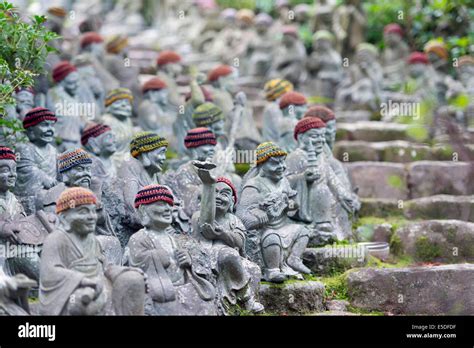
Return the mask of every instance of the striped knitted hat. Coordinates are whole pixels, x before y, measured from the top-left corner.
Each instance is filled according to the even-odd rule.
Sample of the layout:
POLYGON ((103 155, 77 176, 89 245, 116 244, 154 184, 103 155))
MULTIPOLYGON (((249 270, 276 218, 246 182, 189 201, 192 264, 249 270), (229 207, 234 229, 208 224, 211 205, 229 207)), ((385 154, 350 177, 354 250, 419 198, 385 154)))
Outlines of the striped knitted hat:
POLYGON ((95 32, 86 32, 82 37, 80 43, 81 48, 83 48, 93 43, 101 43, 104 41, 103 37, 99 34, 95 32))
POLYGON ((474 57, 466 55, 461 57, 460 57, 458 61, 458 67, 460 67, 464 65, 474 65, 474 57))
POLYGON ((217 143, 216 139, 213 133, 209 129, 202 127, 198 128, 195 128, 188 131, 186 136, 184 142, 186 148, 193 148, 202 146, 207 144, 212 145, 216 145, 217 143))
POLYGON ((228 178, 224 177, 218 177, 216 180, 217 183, 222 182, 220 183, 224 183, 227 185, 231 188, 234 202, 234 204, 237 204, 237 192, 235 187, 231 181, 228 178))
POLYGON ((166 147, 170 144, 165 138, 160 136, 155 133, 147 131, 139 132, 139 133, 135 134, 130 144, 130 151, 132 156, 136 158, 143 153, 152 151, 161 147, 166 147))
POLYGON ((445 60, 449 59, 449 54, 445 43, 435 40, 430 40, 425 44, 424 48, 424 52, 428 54, 430 52, 434 53, 439 57, 445 60))
POLYGON ((119 35, 115 35, 107 41, 106 48, 106 49, 108 53, 117 54, 121 52, 124 48, 128 46, 128 38, 125 36, 119 35))
POLYGON ((272 79, 266 83, 264 87, 265 97, 268 101, 273 101, 277 99, 282 95, 285 93, 293 90, 293 86, 291 82, 288 81, 283 79, 272 79))
POLYGON ((335 114, 331 109, 321 105, 314 105, 308 109, 304 115, 304 117, 316 117, 320 119, 325 123, 329 121, 334 120, 336 119, 335 114))
POLYGON ((233 73, 235 71, 234 70, 231 66, 227 65, 220 65, 210 71, 208 75, 208 80, 211 82, 218 80, 219 78, 223 76, 227 76, 233 73))
POLYGON ((408 64, 415 64, 419 63, 427 65, 429 62, 428 58, 426 54, 421 52, 413 52, 409 55, 408 60, 408 64))
POLYGON ((402 27, 398 24, 394 23, 393 23, 386 25, 384 28, 384 33, 396 33, 400 36, 403 37, 404 34, 403 31, 402 27))
POLYGON ((25 116, 25 117, 23 121, 23 128, 26 129, 34 126, 46 120, 57 122, 57 119, 54 113, 48 109, 43 107, 38 107, 31 109, 25 116))
POLYGON ((58 163, 58 169, 59 173, 65 172, 71 169, 76 166, 83 164, 91 164, 92 160, 91 156, 84 150, 79 148, 74 150, 68 150, 58 155, 57 161, 58 163))
POLYGON ((236 19, 243 22, 247 24, 252 24, 255 16, 255 12, 250 9, 243 8, 245 9, 240 9, 236 14, 236 19))
POLYGON ((291 91, 286 93, 281 97, 279 105, 280 109, 283 109, 291 105, 303 105, 307 104, 307 100, 305 96, 302 94, 297 92, 291 91))
POLYGON ((224 119, 224 115, 222 110, 216 105, 210 102, 206 102, 196 107, 192 115, 193 120, 197 127, 204 127, 224 119))
POLYGON ((256 150, 256 161, 257 165, 259 165, 265 162, 270 158, 273 157, 286 156, 288 152, 286 152, 279 147, 279 146, 272 142, 265 142, 260 144, 259 144, 256 150))
POLYGON ((158 185, 154 184, 155 185, 149 185, 144 187, 137 193, 135 197, 134 204, 135 208, 138 209, 140 205, 146 204, 151 204, 160 201, 167 202, 170 206, 174 206, 174 200, 173 195, 171 191, 168 187, 162 185, 158 185))
POLYGON ((105 106, 107 107, 111 105, 113 103, 118 100, 124 99, 128 99, 131 104, 133 100, 133 96, 131 91, 127 88, 117 88, 110 91, 109 91, 105 99, 105 106))
POLYGON ((16 156, 12 149, 11 149, 7 147, 0 147, 0 160, 11 160, 16 161, 16 156))
POLYGON ((49 8, 48 8, 47 12, 52 15, 62 18, 66 17, 67 13, 64 8, 60 7, 51 7, 49 8))
POLYGON ((306 117, 302 119, 296 124, 294 131, 294 136, 295 140, 298 140, 298 135, 307 132, 308 130, 318 128, 322 128, 326 127, 326 125, 320 118, 316 117, 306 117))
POLYGON ((57 64, 54 67, 52 71, 52 76, 54 83, 58 83, 65 79, 70 73, 77 71, 77 68, 68 61, 62 61, 57 64))
POLYGON ((90 138, 95 138, 106 132, 111 131, 111 129, 108 125, 91 122, 86 126, 82 132, 81 141, 81 145, 85 146, 90 138))
POLYGON ((159 55, 157 59, 157 65, 159 66, 163 66, 170 63, 177 63, 181 62, 181 56, 177 53, 173 51, 162 51, 159 55))
POLYGON ((142 93, 145 93, 150 90, 160 90, 166 88, 168 88, 167 87, 166 83, 162 80, 156 77, 147 81, 142 87, 142 93))
POLYGON ((67 210, 83 205, 90 205, 92 204, 97 205, 97 199, 94 193, 88 189, 81 187, 71 187, 73 188, 68 188, 61 193, 56 203, 56 215, 67 210))

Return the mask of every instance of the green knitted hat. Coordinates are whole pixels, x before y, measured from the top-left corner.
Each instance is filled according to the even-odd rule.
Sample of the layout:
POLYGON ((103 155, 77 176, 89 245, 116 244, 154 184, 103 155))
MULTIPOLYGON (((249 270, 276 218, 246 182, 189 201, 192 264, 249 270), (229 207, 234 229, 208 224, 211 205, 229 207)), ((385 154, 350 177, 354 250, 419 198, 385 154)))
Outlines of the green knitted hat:
POLYGON ((258 145, 258 146, 256 150, 256 159, 257 165, 259 165, 265 162, 270 158, 273 157, 286 156, 288 152, 286 152, 279 147, 279 146, 272 142, 265 142, 258 145))
POLYGON ((330 32, 326 30, 318 30, 313 36, 313 41, 317 41, 323 39, 329 40, 333 42, 335 41, 335 35, 330 32))
POLYGON ((161 147, 166 147, 170 144, 165 138, 160 136, 152 132, 146 131, 135 134, 130 144, 130 151, 132 156, 136 158, 142 153, 149 152, 161 147))
POLYGON ((218 121, 224 119, 224 115, 222 110, 216 105, 210 102, 206 102, 198 106, 194 111, 192 116, 193 120, 197 127, 205 127, 218 121))

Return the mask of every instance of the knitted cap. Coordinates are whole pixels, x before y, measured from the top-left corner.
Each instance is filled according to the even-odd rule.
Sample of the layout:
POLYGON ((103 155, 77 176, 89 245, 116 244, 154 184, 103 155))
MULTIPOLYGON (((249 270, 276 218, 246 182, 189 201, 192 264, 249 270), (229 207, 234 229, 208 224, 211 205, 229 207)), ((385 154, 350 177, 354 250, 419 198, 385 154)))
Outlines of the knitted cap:
POLYGON ((270 26, 272 24, 273 20, 273 19, 269 14, 265 13, 261 12, 263 13, 259 13, 255 18, 255 25, 266 25, 270 26))
POLYGON ((427 54, 431 52, 436 54, 439 57, 445 60, 449 59, 449 55, 448 50, 445 43, 435 40, 430 40, 425 44, 424 48, 424 52, 427 54))
POLYGON ((202 127, 198 127, 200 128, 195 128, 188 131, 186 136, 184 139, 184 144, 186 148, 194 148, 209 144, 215 146, 217 143, 215 136, 209 129, 202 127))
POLYGON ((270 158, 273 157, 286 156, 288 152, 286 152, 279 147, 279 146, 272 142, 265 142, 260 144, 259 144, 256 150, 256 161, 257 165, 259 165, 265 162, 270 158))
POLYGON ((86 32, 82 37, 80 43, 81 48, 83 48, 93 43, 102 43, 104 40, 102 36, 95 32, 86 32))
POLYGON ((125 36, 120 35, 116 35, 109 39, 106 45, 106 49, 108 53, 117 54, 121 52, 124 48, 128 46, 128 38, 125 36))
POLYGON ((47 12, 52 15, 62 18, 66 17, 67 13, 64 8, 60 7, 51 7, 49 8, 48 8, 47 12))
POLYGON ((316 41, 324 39, 327 40, 334 42, 335 40, 335 35, 330 32, 326 30, 318 30, 313 36, 313 41, 316 41))
POLYGON ((331 109, 321 105, 316 105, 309 108, 304 115, 305 119, 307 117, 316 117, 320 119, 325 123, 329 121, 334 120, 336 119, 335 114, 331 109))
POLYGON ((181 62, 181 56, 177 53, 173 51, 162 51, 159 55, 157 59, 157 64, 158 66, 162 66, 171 63, 177 63, 181 62))
POLYGON ((320 118, 316 117, 308 117, 301 119, 296 125, 294 131, 294 136, 295 140, 298 140, 298 135, 306 132, 311 129, 319 128, 323 128, 327 126, 325 124, 320 118))
POLYGON ((92 160, 91 156, 84 150, 79 148, 74 150, 68 150, 58 155, 57 159, 58 161, 58 169, 59 173, 65 172, 71 169, 76 166, 83 164, 91 164, 92 160))
POLYGON ((110 91, 109 91, 105 99, 105 106, 107 107, 111 105, 113 103, 118 100, 124 99, 128 99, 131 104, 133 100, 133 96, 131 91, 127 88, 117 88, 110 91))
POLYGON ((461 57, 460 57, 458 61, 458 67, 460 67, 464 65, 474 65, 474 57, 466 55, 461 57))
POLYGON ((161 147, 166 147, 170 144, 165 138, 160 136, 155 133, 147 131, 139 132, 139 133, 135 134, 130 144, 130 151, 132 156, 136 158, 143 153, 152 151, 161 147))
POLYGON ((425 64, 425 65, 430 63, 426 54, 421 52, 412 52, 408 58, 408 64, 414 64, 418 63, 425 64))
POLYGON ((235 187, 231 181, 228 178, 224 177, 218 177, 216 180, 217 183, 224 183, 230 187, 232 191, 233 199, 235 205, 237 202, 237 192, 235 187))
POLYGON ((198 106, 194 111, 192 115, 193 120, 197 127, 203 127, 224 119, 224 115, 222 110, 216 105, 210 102, 206 102, 198 106))
POLYGON ((160 90, 166 88, 168 88, 167 87, 166 83, 162 80, 158 78, 155 77, 147 81, 142 87, 142 93, 145 93, 150 90, 160 90))
POLYGON ((48 109, 43 107, 37 107, 28 111, 23 121, 23 128, 26 129, 34 126, 46 120, 57 122, 57 119, 54 113, 48 109))
MULTIPOLYGON (((203 91, 204 97, 206 102, 212 102, 213 100, 212 94, 204 87, 202 86, 200 86, 202 93, 203 91)), ((186 101, 190 100, 192 96, 191 92, 187 92, 185 96, 185 101, 186 101)))
POLYGON ((286 25, 282 27, 282 34, 284 35, 288 35, 292 36, 296 38, 298 38, 298 31, 296 26, 290 25, 286 25))
POLYGON ((208 80, 211 82, 218 80, 219 78, 223 76, 227 76, 233 73, 234 71, 232 67, 228 65, 220 65, 210 71, 208 75, 208 80))
POLYGON ((85 146, 90 138, 95 138, 102 134, 106 132, 111 131, 110 127, 104 124, 100 124, 91 122, 85 128, 82 132, 81 141, 81 145, 85 146))
POLYGON ((236 14, 236 19, 243 22, 248 24, 252 24, 255 14, 252 10, 244 8, 245 9, 240 9, 236 14))
POLYGON ((264 88, 265 96, 268 101, 273 101, 277 99, 282 95, 285 93, 293 90, 293 84, 290 82, 286 80, 282 79, 272 79, 265 84, 264 88))
POLYGON ((149 185, 144 187, 137 193, 135 197, 134 204, 135 208, 138 209, 140 205, 146 204, 144 205, 150 204, 161 201, 165 202, 172 206, 174 205, 174 200, 173 195, 171 191, 168 187, 162 185, 158 185, 154 184, 155 185, 149 185))
POLYGON ((12 149, 11 149, 7 147, 0 147, 0 160, 11 160, 16 161, 16 156, 12 149))
POLYGON ((223 10, 222 10, 220 14, 220 17, 224 19, 232 19, 236 17, 237 11, 236 9, 232 8, 227 8, 223 10))
POLYGON ((77 68, 68 61, 62 61, 57 64, 54 67, 52 71, 52 77, 55 83, 58 83, 63 80, 71 73, 77 71, 77 68))
POLYGON ((73 188, 68 188, 61 193, 56 203, 56 215, 64 211, 83 205, 90 205, 92 204, 97 205, 97 199, 94 193, 88 189, 81 187, 71 187, 73 188))
POLYGON ((297 92, 291 91, 286 93, 281 97, 279 105, 280 109, 283 109, 291 105, 303 105, 307 104, 307 100, 305 96, 302 94, 297 92))
POLYGON ((403 37, 404 33, 403 30, 400 25, 395 23, 393 23, 386 25, 384 28, 384 33, 396 33, 400 36, 403 37))
POLYGON ((377 56, 379 53, 377 47, 369 43, 365 42, 361 43, 359 43, 356 48, 356 52, 368 51, 377 56))

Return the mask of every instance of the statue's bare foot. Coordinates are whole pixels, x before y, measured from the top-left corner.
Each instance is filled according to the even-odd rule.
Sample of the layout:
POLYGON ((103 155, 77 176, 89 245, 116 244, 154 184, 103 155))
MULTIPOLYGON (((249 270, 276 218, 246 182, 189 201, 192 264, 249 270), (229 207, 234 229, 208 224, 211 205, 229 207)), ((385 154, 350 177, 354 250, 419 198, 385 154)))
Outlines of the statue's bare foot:
POLYGON ((292 268, 295 270, 304 274, 310 274, 311 272, 311 270, 303 264, 302 260, 301 259, 294 256, 290 256, 287 260, 287 264, 292 268))
POLYGON ((264 277, 265 280, 270 282, 277 283, 281 283, 288 279, 288 277, 278 269, 272 270, 268 270, 268 268, 265 272, 264 277))

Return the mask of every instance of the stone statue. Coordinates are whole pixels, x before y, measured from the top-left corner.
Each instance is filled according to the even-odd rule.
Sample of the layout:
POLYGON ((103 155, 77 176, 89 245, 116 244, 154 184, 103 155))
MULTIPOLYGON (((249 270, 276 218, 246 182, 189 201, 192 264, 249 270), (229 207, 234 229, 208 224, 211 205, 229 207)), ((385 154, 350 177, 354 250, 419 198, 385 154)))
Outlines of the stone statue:
POLYGON ((219 301, 223 308, 224 313, 228 312, 230 306, 238 304, 247 310, 256 313, 263 311, 264 307, 258 302, 256 297, 261 276, 260 267, 241 256, 244 254, 245 238, 245 228, 238 217, 234 215, 234 208, 237 203, 237 190, 228 178, 221 177, 216 179, 211 175, 210 170, 216 166, 212 163, 195 161, 196 170, 202 182, 202 196, 201 209, 193 215, 193 225, 194 237, 199 243, 199 252, 196 261, 200 266, 195 272, 205 275, 209 278, 213 278, 217 288, 219 301))
POLYGON ((333 31, 333 16, 335 9, 335 4, 330 0, 316 0, 315 5, 314 14, 312 18, 312 30, 314 33, 321 30, 333 31))
POLYGON ((56 179, 57 169, 56 163, 57 149, 53 146, 54 142, 55 129, 54 126, 58 119, 53 112, 45 108, 37 107, 29 111, 26 115, 23 121, 23 126, 30 142, 18 144, 17 151, 19 154, 17 171, 18 175, 18 179, 15 188, 15 192, 22 202, 28 214, 33 214, 36 210, 36 198, 41 191, 49 189, 56 185, 57 181, 56 179))
MULTIPOLYGON (((406 80, 404 93, 411 95, 417 101, 425 101, 430 99, 436 102, 437 98, 437 91, 436 86, 437 82, 436 77, 431 75, 433 69, 430 69, 429 62, 427 55, 421 52, 412 52, 409 56, 407 61, 408 65, 407 71, 409 72, 406 80)), ((444 98, 444 93, 443 94, 443 100, 444 98)))
POLYGON ((56 204, 56 212, 59 218, 59 226, 46 238, 43 248, 41 260, 39 301, 39 311, 40 315, 102 315, 106 314, 125 315, 142 315, 144 311, 145 282, 143 272, 137 268, 123 267, 107 264, 94 233, 98 217, 97 212, 97 198, 90 190, 80 187, 66 189, 60 196, 56 204))
POLYGON ((385 47, 382 53, 382 63, 384 75, 384 88, 393 91, 399 90, 404 80, 405 72, 405 63, 409 53, 408 45, 403 40, 403 29, 398 24, 392 23, 384 27, 384 37, 385 47))
POLYGON ((142 188, 136 195, 135 204, 139 216, 144 227, 132 235, 127 246, 129 253, 129 265, 142 269, 147 274, 148 296, 149 300, 145 308, 145 313, 151 315, 216 315, 216 308, 214 300, 216 295, 214 286, 196 273, 194 260, 192 260, 187 250, 180 246, 179 241, 173 236, 177 233, 171 225, 172 221, 173 194, 166 186, 158 185, 150 185, 142 188))
POLYGON ((21 274, 15 275, 13 278, 6 275, 0 266, 0 316, 20 316, 28 315, 30 311, 29 309, 28 298, 29 288, 37 286, 37 282, 21 274))
POLYGON ((250 41, 247 48, 247 54, 249 61, 248 67, 249 69, 248 74, 252 76, 266 77, 271 67, 273 58, 273 51, 276 43, 269 29, 274 21, 271 16, 265 13, 260 13, 255 18, 255 26, 256 34, 250 41))
POLYGON ((180 55, 173 51, 161 51, 157 59, 157 76, 160 80, 164 81, 168 88, 169 94, 168 98, 169 98, 170 103, 176 107, 183 104, 183 100, 182 96, 178 93, 178 79, 180 78, 183 71, 182 59, 180 55))
POLYGON ((256 151, 256 165, 247 173, 242 186, 241 200, 237 207, 237 215, 242 221, 248 232, 247 236, 248 242, 247 250, 250 257, 261 265, 263 272, 263 279, 272 282, 282 282, 290 276, 302 278, 301 273, 307 274, 311 272, 302 262, 301 258, 309 240, 310 232, 305 226, 293 223, 289 220, 288 213, 297 209, 294 200, 297 192, 292 189, 288 180, 285 176, 285 160, 287 153, 270 141, 259 145, 256 151))
POLYGON ((311 245, 324 245, 336 240, 345 239, 352 234, 352 229, 344 230, 344 226, 340 226, 335 218, 335 206, 338 202, 345 209, 346 215, 353 213, 351 192, 345 190, 325 157, 323 152, 325 144, 325 123, 317 117, 305 117, 296 124, 294 131, 295 138, 298 142, 298 149, 290 153, 287 159, 288 171, 288 178, 292 186, 298 193, 296 200, 299 208, 293 218, 309 224, 308 228, 312 231, 311 245))
POLYGON ((16 103, 15 112, 16 110, 16 118, 22 121, 28 111, 34 108, 35 104, 35 94, 34 90, 30 87, 31 88, 22 88, 16 90, 14 95, 16 103))
POLYGON ((333 28, 336 38, 338 52, 344 57, 351 57, 358 45, 364 41, 367 23, 367 19, 363 9, 361 0, 350 0, 345 3, 338 6, 334 13, 333 22, 333 28))
POLYGON ((162 134, 165 138, 169 140, 172 147, 177 148, 177 140, 173 131, 173 125, 176 120, 178 109, 172 105, 170 103, 168 99, 169 94, 169 90, 165 82, 158 78, 152 78, 142 86, 143 100, 140 104, 138 111, 139 124, 143 130, 152 131, 162 134))
POLYGON ((334 35, 328 31, 322 30, 317 32, 313 36, 313 51, 307 61, 306 67, 308 71, 309 84, 311 89, 312 95, 315 95, 321 98, 327 103, 332 103, 334 100, 337 87, 342 79, 343 73, 342 59, 339 53, 334 49, 335 39, 334 35))
POLYGON ((263 115, 262 136, 265 141, 277 142, 279 139, 279 131, 278 126, 279 122, 283 117, 279 104, 281 96, 288 92, 293 91, 293 85, 289 81, 281 79, 272 79, 265 84, 264 87, 265 98, 268 102, 263 111, 263 115))
POLYGON ((281 98, 279 104, 283 116, 276 125, 279 132, 278 140, 276 141, 284 151, 288 152, 293 150, 297 147, 293 137, 293 131, 296 124, 303 116, 307 109, 307 102, 306 98, 303 94, 292 91, 284 94, 281 98))
POLYGON ((129 145, 134 133, 134 130, 131 118, 132 116, 132 105, 133 97, 131 91, 125 88, 119 88, 109 92, 106 97, 105 104, 107 113, 102 116, 102 122, 110 127, 116 136, 117 149, 112 158, 117 168, 127 159, 130 157, 129 152, 129 145))
POLYGON ((277 46, 274 56, 273 64, 271 69, 270 76, 274 78, 280 77, 289 81, 295 86, 298 87, 306 78, 305 66, 307 57, 305 48, 302 42, 299 40, 298 35, 297 28, 293 26, 284 26, 282 29, 282 38, 281 45, 277 46))
POLYGON ((52 77, 56 85, 48 91, 46 106, 56 114, 58 121, 56 124, 56 136, 62 140, 59 149, 63 150, 79 146, 81 131, 88 117, 92 117, 95 115, 79 108, 89 103, 88 96, 80 92, 80 77, 76 67, 65 61, 57 64, 53 69, 52 77))

